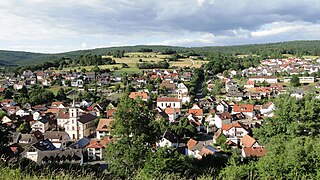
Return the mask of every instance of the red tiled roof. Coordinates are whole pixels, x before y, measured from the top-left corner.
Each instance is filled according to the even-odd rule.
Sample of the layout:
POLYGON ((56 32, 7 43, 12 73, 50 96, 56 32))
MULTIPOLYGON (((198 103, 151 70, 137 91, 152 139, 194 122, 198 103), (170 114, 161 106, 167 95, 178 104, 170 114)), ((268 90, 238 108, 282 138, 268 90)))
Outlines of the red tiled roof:
POLYGON ((227 131, 233 127, 233 125, 231 124, 222 124, 222 128, 220 129, 225 130, 227 131))
POLYGON ((189 109, 189 114, 192 114, 196 116, 203 116, 203 110, 201 109, 189 109))
POLYGON ((131 95, 130 93, 129 98, 136 99, 134 98, 140 97, 142 99, 147 99, 148 98, 148 94, 145 92, 131 92, 131 95))
POLYGON ((107 116, 109 117, 113 116, 116 111, 116 109, 110 109, 106 111, 107 116))
POLYGON ((253 156, 257 157, 261 157, 266 155, 267 151, 264 147, 244 147, 243 149, 245 156, 245 157, 249 157, 253 156))
POLYGON ((243 136, 241 140, 240 140, 245 147, 252 147, 256 141, 255 139, 250 136, 246 134, 246 135, 243 136))
POLYGON ((179 110, 179 108, 166 108, 165 111, 166 114, 173 114, 178 112, 179 110))
POLYGON ((235 104, 233 108, 234 110, 234 112, 253 112, 254 109, 254 105, 252 104, 235 104))
POLYGON ((51 107, 54 107, 52 108, 57 107, 60 105, 64 103, 62 102, 52 102, 51 107))
POLYGON ((5 90, 5 88, 0 88, 0 93, 3 93, 5 90))
POLYGON ((107 141, 103 140, 91 140, 89 144, 86 148, 105 148, 105 147, 107 143, 107 141))
POLYGON ((96 130, 99 131, 110 131, 110 122, 113 120, 111 119, 101 119, 100 118, 99 123, 96 130))
POLYGON ((69 117, 69 113, 65 112, 60 112, 57 116, 58 119, 69 119, 70 115, 69 117))
POLYGON ((195 140, 191 138, 190 138, 188 142, 187 141, 187 145, 188 149, 192 149, 198 142, 195 140))
POLYGON ((176 98, 172 98, 164 97, 162 98, 157 98, 157 102, 181 102, 181 99, 176 98))

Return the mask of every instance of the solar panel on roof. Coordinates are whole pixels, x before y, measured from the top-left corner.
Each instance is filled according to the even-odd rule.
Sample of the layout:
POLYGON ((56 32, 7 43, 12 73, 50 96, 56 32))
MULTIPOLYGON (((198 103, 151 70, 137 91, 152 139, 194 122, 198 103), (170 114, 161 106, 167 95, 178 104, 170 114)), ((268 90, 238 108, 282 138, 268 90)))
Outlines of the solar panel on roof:
POLYGON ((207 145, 206 148, 214 152, 217 152, 217 150, 211 146, 209 145, 207 145))

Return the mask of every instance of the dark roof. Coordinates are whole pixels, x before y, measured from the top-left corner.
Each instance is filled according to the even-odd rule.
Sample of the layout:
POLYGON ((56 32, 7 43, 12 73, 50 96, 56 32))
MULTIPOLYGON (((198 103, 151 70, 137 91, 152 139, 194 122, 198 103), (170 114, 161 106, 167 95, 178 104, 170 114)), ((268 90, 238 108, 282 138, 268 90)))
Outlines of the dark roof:
POLYGON ((164 138, 173 143, 177 143, 178 141, 178 137, 176 135, 169 131, 166 131, 165 135, 164 133, 164 138))
POLYGON ((44 133, 44 138, 47 139, 56 139, 63 140, 63 137, 67 136, 67 137, 69 136, 66 132, 62 131, 48 131, 44 133))
POLYGON ((95 120, 97 117, 89 113, 87 114, 83 114, 85 115, 80 116, 79 123, 80 121, 83 125, 84 124, 91 121, 95 120))
POLYGON ((34 144, 33 143, 33 147, 41 151, 55 150, 56 148, 52 143, 50 140, 46 139, 45 140, 41 140, 34 144))
POLYGON ((86 147, 90 142, 90 138, 86 137, 83 137, 83 138, 79 140, 71 145, 70 146, 71 148, 76 149, 82 149, 86 147))

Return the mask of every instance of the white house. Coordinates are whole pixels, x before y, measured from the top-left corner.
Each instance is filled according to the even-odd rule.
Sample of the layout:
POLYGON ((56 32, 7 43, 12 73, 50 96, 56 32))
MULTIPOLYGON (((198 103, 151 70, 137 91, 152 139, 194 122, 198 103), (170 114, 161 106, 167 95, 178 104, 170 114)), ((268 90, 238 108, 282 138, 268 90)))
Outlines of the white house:
POLYGON ((162 108, 160 109, 164 109, 168 107, 174 108, 178 108, 181 109, 182 107, 182 103, 181 99, 176 98, 172 98, 164 97, 162 98, 157 98, 157 107, 162 108))
POLYGON ((161 140, 155 144, 159 147, 165 147, 178 148, 179 144, 179 142, 178 137, 171 132, 170 131, 166 131, 163 136, 161 140))
POLYGON ((250 78, 249 76, 249 81, 251 81, 263 83, 264 81, 270 84, 273 83, 278 83, 278 81, 277 77, 271 76, 251 76, 250 78))
POLYGON ((89 145, 86 146, 86 148, 88 155, 88 159, 91 160, 103 160, 104 158, 105 152, 105 148, 107 141, 105 140, 91 140, 89 144, 89 145))
POLYGON ((229 109, 230 107, 228 103, 222 100, 221 103, 220 101, 216 108, 217 111, 221 113, 224 112, 229 112, 229 109))
POLYGON ((16 115, 21 117, 25 116, 30 115, 30 112, 26 111, 22 109, 19 110, 15 112, 17 113, 15 113, 16 115))
POLYGON ((111 128, 110 127, 110 121, 111 123, 112 119, 100 119, 96 130, 96 138, 99 139, 103 139, 105 135, 106 136, 110 136, 110 132, 111 128))
POLYGON ((213 119, 215 126, 220 129, 221 127, 222 129, 222 125, 225 124, 230 124, 232 121, 232 116, 231 114, 227 112, 224 112, 220 114, 215 114, 214 118, 213 119))
POLYGON ((65 148, 68 141, 70 141, 70 137, 66 132, 62 131, 48 131, 44 133, 44 139, 46 139, 50 140, 50 143, 51 141, 53 145, 57 148, 65 148))
POLYGON ((227 138, 227 139, 236 144, 239 144, 239 140, 245 135, 249 133, 250 130, 249 127, 241 123, 237 122, 236 123, 230 124, 223 124, 221 130, 222 128, 222 132, 227 138))
POLYGON ((261 106, 260 111, 260 113, 264 115, 264 116, 271 117, 272 117, 274 113, 273 112, 275 109, 275 105, 271 102, 270 102, 266 103, 267 104, 261 106))
POLYGON ((23 88, 24 84, 22 81, 17 82, 19 83, 14 84, 14 86, 13 86, 15 90, 21 90, 23 88))
POLYGON ((168 115, 170 121, 173 122, 179 117, 180 113, 180 109, 178 108, 167 108, 163 111, 168 115))
POLYGON ((45 133, 49 128, 49 123, 47 119, 43 118, 42 119, 34 121, 31 125, 32 131, 37 131, 37 130, 43 133, 45 133))
POLYGON ((243 113, 247 118, 252 119, 254 116, 255 115, 254 106, 253 104, 235 104, 233 108, 233 110, 232 114, 241 113, 243 113))

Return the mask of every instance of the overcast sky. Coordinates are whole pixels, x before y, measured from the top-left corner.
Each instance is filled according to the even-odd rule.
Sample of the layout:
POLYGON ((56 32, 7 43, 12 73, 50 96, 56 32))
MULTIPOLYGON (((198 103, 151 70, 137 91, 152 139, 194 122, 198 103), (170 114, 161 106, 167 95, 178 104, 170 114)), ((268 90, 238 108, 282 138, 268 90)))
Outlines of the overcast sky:
POLYGON ((170 45, 191 47, 192 46, 229 45, 275 42, 294 40, 320 40, 320 0, 160 0, 156 1, 148 0, 0 0, 0 49, 11 50, 19 50, 37 52, 65 52, 65 51, 103 47, 144 44, 149 45, 170 45))

